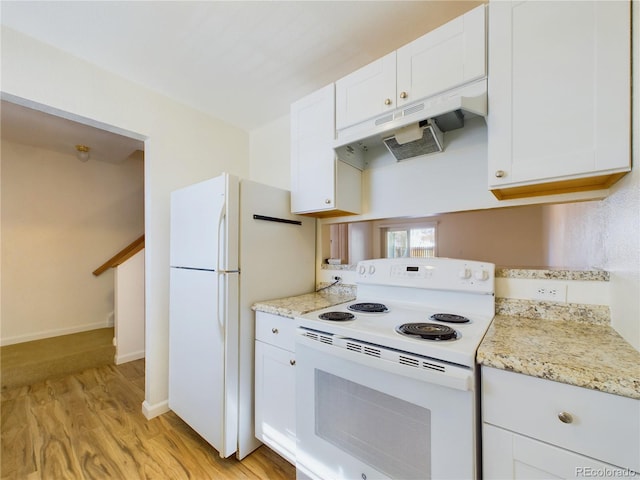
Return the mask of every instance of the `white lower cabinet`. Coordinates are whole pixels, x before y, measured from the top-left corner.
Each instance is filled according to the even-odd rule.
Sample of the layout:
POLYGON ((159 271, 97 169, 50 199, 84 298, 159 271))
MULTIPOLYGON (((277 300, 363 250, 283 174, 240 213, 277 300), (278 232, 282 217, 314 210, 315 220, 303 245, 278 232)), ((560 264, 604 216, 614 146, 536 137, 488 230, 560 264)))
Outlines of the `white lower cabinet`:
POLYGON ((640 476, 640 401, 597 391, 492 368, 482 367, 482 440, 483 478, 488 480, 497 479, 533 479, 612 478, 640 476))
POLYGON ((487 480, 498 479, 536 480, 547 479, 568 479, 589 477, 604 478, 613 478, 619 472, 617 476, 621 477, 622 469, 564 449, 500 428, 485 423, 482 428, 483 444, 483 478, 487 480))
POLYGON ((296 438, 295 419, 295 368, 294 341, 295 325, 293 319, 262 312, 256 312, 255 369, 255 431, 256 437, 291 463, 295 465, 296 438))

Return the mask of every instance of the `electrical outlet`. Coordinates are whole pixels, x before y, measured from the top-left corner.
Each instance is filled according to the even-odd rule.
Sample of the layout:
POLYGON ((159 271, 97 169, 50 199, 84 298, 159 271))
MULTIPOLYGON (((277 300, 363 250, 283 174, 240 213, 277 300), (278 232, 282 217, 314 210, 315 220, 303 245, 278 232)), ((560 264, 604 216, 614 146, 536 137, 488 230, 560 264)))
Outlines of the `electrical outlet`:
POLYGON ((333 277, 333 281, 340 282, 342 280, 341 277, 337 276, 333 276, 332 279, 333 277))
POLYGON ((555 302, 566 303, 567 299, 567 284, 559 284, 551 286, 543 287, 537 287, 534 293, 533 297, 538 300, 550 301, 555 302))

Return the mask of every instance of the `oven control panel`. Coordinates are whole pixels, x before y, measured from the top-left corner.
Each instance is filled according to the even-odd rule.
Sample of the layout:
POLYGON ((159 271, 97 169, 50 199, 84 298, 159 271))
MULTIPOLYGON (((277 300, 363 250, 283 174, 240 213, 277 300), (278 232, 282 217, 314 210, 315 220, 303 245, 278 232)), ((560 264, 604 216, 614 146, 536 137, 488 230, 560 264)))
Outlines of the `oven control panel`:
POLYGON ((440 290, 464 291, 480 293, 494 293, 495 267, 492 263, 436 257, 420 259, 416 258, 386 259, 365 260, 358 263, 357 270, 357 284, 367 284, 390 285, 440 290))

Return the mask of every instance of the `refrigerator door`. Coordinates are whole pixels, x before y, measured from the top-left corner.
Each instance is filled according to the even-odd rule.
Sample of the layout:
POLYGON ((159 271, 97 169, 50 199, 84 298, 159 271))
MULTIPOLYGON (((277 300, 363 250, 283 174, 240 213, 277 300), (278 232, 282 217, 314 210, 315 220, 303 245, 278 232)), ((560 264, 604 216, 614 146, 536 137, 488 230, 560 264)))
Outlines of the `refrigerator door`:
POLYGON ((238 207, 239 183, 238 178, 227 174, 222 175, 172 192, 171 197, 170 262, 171 267, 234 271, 238 269, 238 207))
POLYGON ((226 458, 237 450, 238 333, 237 310, 238 273, 222 274, 213 271, 170 268, 169 407, 217 450, 221 456, 226 458))

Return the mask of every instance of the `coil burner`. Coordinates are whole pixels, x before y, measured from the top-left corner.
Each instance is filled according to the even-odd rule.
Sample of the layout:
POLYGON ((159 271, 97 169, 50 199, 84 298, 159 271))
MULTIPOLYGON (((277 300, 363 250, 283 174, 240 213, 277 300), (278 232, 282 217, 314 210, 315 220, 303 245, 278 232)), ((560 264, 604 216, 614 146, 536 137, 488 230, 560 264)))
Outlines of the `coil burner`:
POLYGON ((431 320, 443 322, 448 323, 468 323, 470 320, 466 317, 458 315, 446 313, 437 313, 430 316, 431 320))
POLYGON ((440 341, 457 339, 457 334, 455 330, 446 325, 431 323, 409 323, 407 324, 403 324, 397 327, 396 331, 401 334, 427 340, 433 340, 440 341))
POLYGON ((383 303, 377 303, 366 302, 362 303, 356 303, 348 306, 348 310, 364 313, 383 313, 388 311, 388 308, 383 303))
POLYGON ((320 314, 319 318, 323 320, 334 321, 346 321, 354 319, 356 316, 348 312, 332 311, 333 312, 328 312, 320 314))

